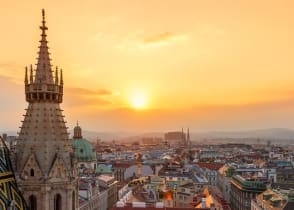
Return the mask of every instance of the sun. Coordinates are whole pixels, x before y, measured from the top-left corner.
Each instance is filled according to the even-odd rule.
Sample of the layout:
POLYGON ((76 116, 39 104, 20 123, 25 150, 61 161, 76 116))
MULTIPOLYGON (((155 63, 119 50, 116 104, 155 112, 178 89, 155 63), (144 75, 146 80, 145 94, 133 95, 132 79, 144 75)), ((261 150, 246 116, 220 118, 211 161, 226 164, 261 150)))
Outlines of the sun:
POLYGON ((131 98, 131 104, 133 108, 138 109, 142 109, 146 108, 147 104, 147 98, 145 94, 141 92, 136 92, 138 93, 134 93, 131 98))

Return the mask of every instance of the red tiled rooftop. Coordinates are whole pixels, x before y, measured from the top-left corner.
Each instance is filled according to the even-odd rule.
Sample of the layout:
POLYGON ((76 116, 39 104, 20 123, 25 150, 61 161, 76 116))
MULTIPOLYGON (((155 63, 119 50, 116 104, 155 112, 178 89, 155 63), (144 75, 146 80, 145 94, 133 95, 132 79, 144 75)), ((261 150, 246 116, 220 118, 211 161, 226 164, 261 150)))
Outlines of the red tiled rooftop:
POLYGON ((112 210, 210 210, 210 208, 186 208, 174 207, 176 208, 171 207, 167 207, 159 208, 146 206, 145 208, 134 207, 130 206, 126 206, 124 207, 113 207, 112 210))
POLYGON ((117 162, 113 164, 113 167, 116 168, 127 168, 133 165, 135 165, 135 163, 121 163, 117 162))
POLYGON ((225 165, 222 163, 211 163, 199 162, 201 163, 197 163, 195 164, 202 168, 206 168, 212 170, 218 170, 225 165))

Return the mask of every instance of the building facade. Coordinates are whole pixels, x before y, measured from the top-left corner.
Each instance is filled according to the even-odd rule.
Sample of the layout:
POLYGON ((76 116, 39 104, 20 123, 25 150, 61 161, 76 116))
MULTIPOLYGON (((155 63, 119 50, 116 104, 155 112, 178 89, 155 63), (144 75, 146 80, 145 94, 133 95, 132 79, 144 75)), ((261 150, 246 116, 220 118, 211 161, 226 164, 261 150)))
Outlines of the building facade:
POLYGON ((58 73, 57 66, 54 76, 47 44, 46 33, 47 28, 45 18, 45 11, 42 9, 42 14, 41 37, 36 67, 35 69, 31 66, 25 69, 25 96, 26 100, 29 104, 24 117, 17 141, 15 157, 16 178, 30 210, 74 210, 78 208, 78 184, 77 163, 71 142, 69 137, 60 105, 63 99, 63 79, 62 70, 58 73))
POLYGON ((287 204, 287 196, 275 191, 269 189, 256 196, 256 199, 253 199, 251 202, 251 210, 283 210, 287 204))
POLYGON ((99 186, 98 181, 96 177, 92 177, 94 178, 86 178, 80 179, 79 186, 79 210, 107 210, 108 204, 108 189, 101 190, 99 186))
POLYGON ((113 205, 117 202, 118 198, 118 191, 117 187, 118 181, 117 182, 113 176, 100 175, 98 178, 99 182, 99 184, 100 188, 105 189, 107 189, 108 195, 108 209, 112 208, 113 205))
POLYGON ((231 167, 226 166, 228 165, 224 165, 223 167, 218 170, 217 182, 217 186, 222 193, 225 199, 228 203, 230 202, 230 198, 231 184, 231 178, 234 172, 234 169, 231 167))
POLYGON ((233 210, 250 210, 251 208, 251 200, 254 199, 259 194, 265 191, 266 189, 266 185, 264 182, 253 180, 246 179, 240 176, 241 175, 237 175, 232 177, 231 184, 231 196, 230 203, 233 210))

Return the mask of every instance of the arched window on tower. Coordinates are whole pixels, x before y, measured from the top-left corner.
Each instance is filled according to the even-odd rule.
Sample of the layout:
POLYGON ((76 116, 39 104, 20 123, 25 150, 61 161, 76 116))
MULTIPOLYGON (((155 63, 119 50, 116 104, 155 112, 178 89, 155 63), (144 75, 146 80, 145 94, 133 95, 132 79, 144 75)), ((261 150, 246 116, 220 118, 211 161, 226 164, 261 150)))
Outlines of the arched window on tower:
POLYGON ((61 210, 62 208, 62 198, 60 194, 56 194, 54 197, 54 210, 61 210))
POLYGON ((76 202, 75 196, 76 198, 75 191, 73 191, 72 194, 72 210, 76 210, 75 206, 76 202))
POLYGON ((30 169, 30 176, 32 176, 33 178, 34 174, 34 169, 30 169))
POLYGON ((29 210, 37 210, 37 200, 35 196, 34 195, 30 195, 32 196, 29 196, 29 210))

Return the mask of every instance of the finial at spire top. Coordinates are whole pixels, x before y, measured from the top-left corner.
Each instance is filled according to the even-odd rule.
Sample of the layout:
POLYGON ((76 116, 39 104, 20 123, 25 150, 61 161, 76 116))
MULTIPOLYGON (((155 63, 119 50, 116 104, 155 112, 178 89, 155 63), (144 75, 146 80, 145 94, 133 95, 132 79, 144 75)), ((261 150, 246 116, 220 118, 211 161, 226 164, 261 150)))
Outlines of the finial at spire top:
POLYGON ((45 30, 49 29, 46 27, 45 12, 45 11, 46 10, 42 9, 42 26, 40 27, 43 32, 44 35, 45 31, 45 30))
POLYGON ((45 19, 45 11, 43 7, 42 11, 42 15, 44 21, 45 19))

